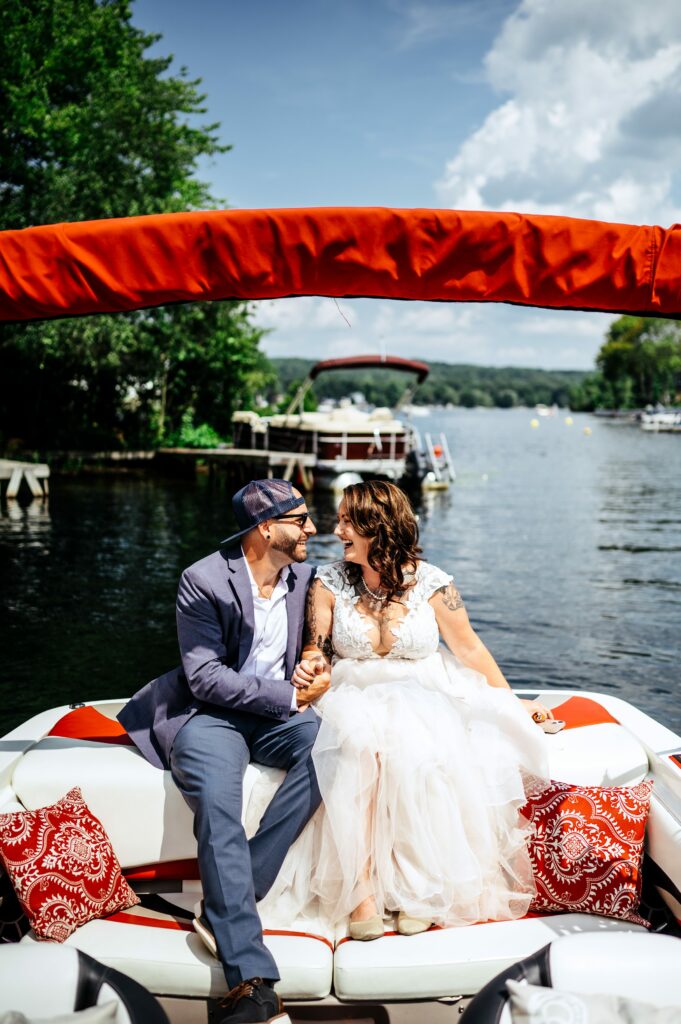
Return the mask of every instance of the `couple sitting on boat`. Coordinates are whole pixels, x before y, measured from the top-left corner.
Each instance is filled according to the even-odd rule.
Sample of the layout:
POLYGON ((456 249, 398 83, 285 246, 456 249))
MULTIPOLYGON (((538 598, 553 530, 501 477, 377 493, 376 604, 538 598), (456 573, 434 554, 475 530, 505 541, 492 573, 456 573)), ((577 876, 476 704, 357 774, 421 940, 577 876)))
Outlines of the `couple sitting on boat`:
POLYGON ((183 573, 178 592, 177 619, 182 667, 154 680, 133 697, 119 717, 140 750, 152 763, 169 769, 194 814, 204 901, 195 928, 221 960, 230 990, 221 1022, 272 1021, 284 1013, 273 987, 280 974, 264 943, 257 902, 286 916, 321 915, 333 924, 350 918, 350 937, 367 940, 383 935, 385 914, 397 913, 397 931, 410 935, 436 924, 459 925, 524 916, 534 891, 523 820, 518 814, 530 786, 547 775, 543 732, 533 723, 553 716, 541 703, 517 700, 492 656, 472 628, 452 577, 421 558, 416 520, 406 497, 392 484, 374 481, 345 488, 335 532, 343 547, 343 560, 317 569, 305 565, 308 539, 316 532, 302 495, 284 480, 257 480, 246 485, 232 499, 239 532, 183 573), (243 775, 250 760, 288 772, 249 842, 241 824, 243 775), (450 651, 438 650, 441 637, 450 651))

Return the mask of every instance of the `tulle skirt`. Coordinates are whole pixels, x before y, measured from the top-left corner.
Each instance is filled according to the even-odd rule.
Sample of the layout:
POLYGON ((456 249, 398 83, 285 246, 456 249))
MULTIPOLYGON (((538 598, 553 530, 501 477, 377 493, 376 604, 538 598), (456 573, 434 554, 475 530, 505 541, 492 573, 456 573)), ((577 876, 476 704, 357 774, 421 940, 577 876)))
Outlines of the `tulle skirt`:
POLYGON ((517 918, 525 914, 535 891, 527 848, 527 822, 518 813, 530 791, 547 780, 545 737, 510 691, 490 687, 482 675, 468 669, 446 651, 421 659, 340 659, 333 668, 332 685, 317 707, 322 720, 312 755, 324 803, 289 852, 274 886, 261 906, 269 922, 302 916, 323 917, 332 925, 344 920, 363 898, 374 895, 380 910, 400 911, 444 925, 464 925, 481 921, 517 918))

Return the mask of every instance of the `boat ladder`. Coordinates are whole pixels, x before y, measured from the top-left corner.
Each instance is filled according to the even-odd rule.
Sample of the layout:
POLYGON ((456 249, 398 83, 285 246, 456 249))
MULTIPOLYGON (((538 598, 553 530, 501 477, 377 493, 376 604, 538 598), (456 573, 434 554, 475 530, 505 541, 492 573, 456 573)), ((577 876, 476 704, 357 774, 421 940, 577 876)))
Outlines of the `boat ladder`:
POLYGON ((440 433, 438 441, 434 442, 431 433, 424 433, 424 444, 427 467, 427 473, 422 485, 429 489, 443 489, 455 481, 456 475, 447 439, 444 433, 440 433))

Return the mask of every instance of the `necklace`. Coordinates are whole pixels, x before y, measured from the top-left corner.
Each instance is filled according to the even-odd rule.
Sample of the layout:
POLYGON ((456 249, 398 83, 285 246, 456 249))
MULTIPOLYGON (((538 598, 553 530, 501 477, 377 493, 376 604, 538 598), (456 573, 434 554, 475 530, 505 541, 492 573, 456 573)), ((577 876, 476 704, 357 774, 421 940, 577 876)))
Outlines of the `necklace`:
POLYGON ((379 588, 378 592, 371 589, 366 582, 363 575, 361 575, 358 581, 358 588, 361 594, 367 597, 372 601, 378 604, 385 604, 387 597, 387 590, 383 588, 379 588))
MULTIPOLYGON (((362 573, 355 584, 355 588, 360 597, 365 596, 370 607, 381 608, 385 606, 388 601, 388 589, 380 587, 376 590, 371 589, 366 582, 362 573)), ((393 592, 393 599, 399 600, 405 593, 413 583, 416 578, 415 572, 406 572, 403 574, 405 586, 393 592)))

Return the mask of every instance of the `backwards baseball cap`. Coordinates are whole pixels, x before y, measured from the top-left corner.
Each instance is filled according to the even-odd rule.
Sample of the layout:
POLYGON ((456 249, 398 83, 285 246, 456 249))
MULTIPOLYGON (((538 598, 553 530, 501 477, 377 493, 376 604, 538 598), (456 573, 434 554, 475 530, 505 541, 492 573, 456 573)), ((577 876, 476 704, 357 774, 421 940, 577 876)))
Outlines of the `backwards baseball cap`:
POLYGON ((251 530, 263 521, 278 517, 303 504, 305 499, 294 494, 290 481, 275 478, 251 481, 234 494, 232 501, 234 516, 239 527, 239 531, 222 541, 220 546, 229 544, 251 530))

